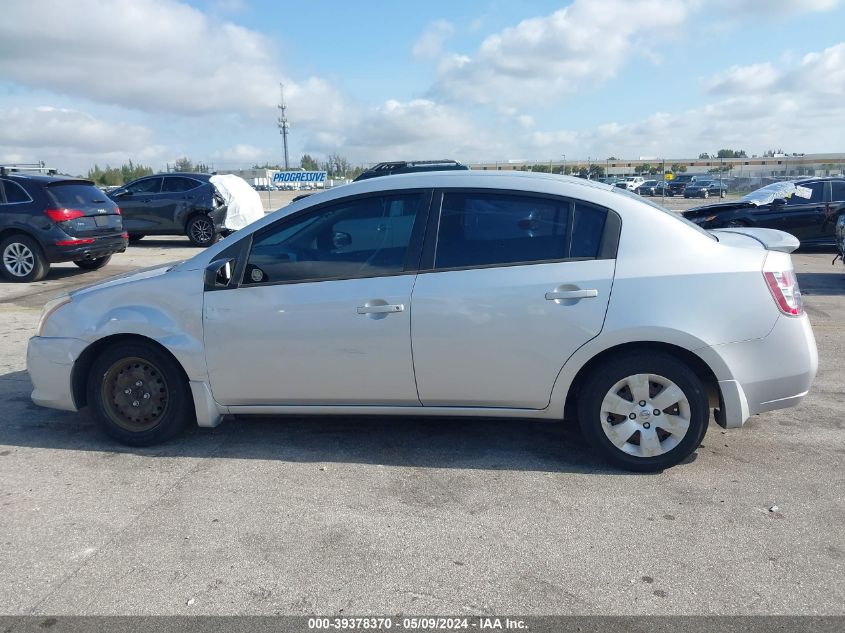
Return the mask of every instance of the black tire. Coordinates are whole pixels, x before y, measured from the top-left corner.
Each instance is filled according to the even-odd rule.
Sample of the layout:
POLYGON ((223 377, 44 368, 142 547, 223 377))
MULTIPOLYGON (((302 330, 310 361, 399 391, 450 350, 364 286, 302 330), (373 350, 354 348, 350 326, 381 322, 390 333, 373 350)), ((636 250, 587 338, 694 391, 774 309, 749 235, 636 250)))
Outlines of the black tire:
POLYGON ((709 191, 705 190, 704 190, 702 194, 702 197, 706 199, 709 198, 709 191))
POLYGON ((195 413, 188 385, 182 369, 170 355, 151 344, 142 342, 115 343, 98 355, 90 371, 87 387, 87 401, 96 422, 103 431, 118 442, 133 446, 149 446, 168 440, 180 432, 188 422, 195 421, 195 413))
POLYGON ((129 234, 128 240, 130 244, 139 242, 141 240, 146 236, 143 234, 129 234))
MULTIPOLYGON (((578 411, 579 422, 584 436, 594 449, 607 461, 626 470, 641 472, 651 472, 663 470, 683 461, 698 447, 706 432, 709 421, 708 397, 703 383, 688 366, 671 355, 659 352, 623 353, 599 366, 587 377, 580 392, 578 411), (680 389, 688 404, 689 423, 684 434, 678 439, 661 426, 661 421, 671 419, 666 410, 682 412, 678 405, 679 401, 650 418, 638 417, 629 421, 625 415, 612 415, 602 418, 603 401, 619 383, 631 376, 649 374, 669 381, 680 389), (624 422, 627 429, 652 425, 654 430, 650 432, 658 437, 659 447, 669 446, 666 452, 653 456, 632 455, 624 449, 639 453, 640 433, 649 431, 638 430, 622 442, 623 448, 617 447, 605 432, 604 427, 612 428, 624 422)), ((649 399, 658 398, 661 392, 657 384, 649 381, 649 399)), ((641 410, 646 411, 653 405, 650 401, 641 410)), ((625 429, 621 437, 628 433, 625 429)), ((635 402, 632 407, 639 408, 635 402)))
POLYGON ((186 234, 193 245, 200 247, 207 247, 215 243, 218 237, 213 220, 204 214, 197 214, 192 217, 186 226, 186 234))
POLYGON ((7 281, 23 283, 40 281, 47 275, 50 269, 50 265, 37 241, 25 234, 14 234, 7 237, 0 242, 0 272, 7 281))
POLYGON ((103 257, 91 259, 74 261, 75 265, 84 270, 97 270, 108 264, 112 256, 108 255, 103 257))

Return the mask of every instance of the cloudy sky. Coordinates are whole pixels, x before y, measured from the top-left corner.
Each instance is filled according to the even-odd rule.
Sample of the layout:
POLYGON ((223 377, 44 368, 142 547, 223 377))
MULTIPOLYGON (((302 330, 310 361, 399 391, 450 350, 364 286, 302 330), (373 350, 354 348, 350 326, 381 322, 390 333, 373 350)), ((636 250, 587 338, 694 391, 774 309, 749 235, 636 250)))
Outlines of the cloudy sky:
POLYGON ((130 158, 159 168, 183 155, 226 169, 282 160, 281 139, 275 126, 280 81, 285 83, 291 129, 291 155, 341 153, 357 164, 389 159, 450 157, 466 161, 604 157, 684 157, 729 146, 760 154, 768 149, 805 152, 845 151, 845 0, 507 0, 398 2, 387 0, 298 0, 32 0, 4 3, 0 31, 0 162, 44 160, 71 173, 85 172, 91 164, 118 164, 130 158))

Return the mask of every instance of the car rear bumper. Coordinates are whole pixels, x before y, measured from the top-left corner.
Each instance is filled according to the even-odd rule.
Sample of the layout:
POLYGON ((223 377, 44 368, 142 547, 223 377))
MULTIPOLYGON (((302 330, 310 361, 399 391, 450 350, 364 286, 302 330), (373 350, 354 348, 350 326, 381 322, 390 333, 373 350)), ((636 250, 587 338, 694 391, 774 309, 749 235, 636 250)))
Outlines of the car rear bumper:
POLYGON ((764 338, 710 347, 698 352, 706 361, 709 354, 718 357, 709 359, 711 366, 727 366, 730 376, 719 380, 722 403, 722 409, 716 421, 728 428, 735 428, 743 425, 749 416, 768 411, 795 406, 807 395, 818 369, 818 353, 810 322, 806 315, 796 317, 780 316, 771 332, 764 338))
POLYGON ((29 339, 27 351, 27 369, 33 384, 32 400, 35 404, 46 407, 70 411, 78 410, 73 397, 71 376, 74 364, 87 345, 84 341, 72 338, 35 337, 29 339))
POLYGON ((96 237, 93 242, 86 244, 60 246, 53 243, 44 245, 45 256, 52 263, 100 258, 125 251, 128 245, 128 239, 119 234, 110 236, 96 237))

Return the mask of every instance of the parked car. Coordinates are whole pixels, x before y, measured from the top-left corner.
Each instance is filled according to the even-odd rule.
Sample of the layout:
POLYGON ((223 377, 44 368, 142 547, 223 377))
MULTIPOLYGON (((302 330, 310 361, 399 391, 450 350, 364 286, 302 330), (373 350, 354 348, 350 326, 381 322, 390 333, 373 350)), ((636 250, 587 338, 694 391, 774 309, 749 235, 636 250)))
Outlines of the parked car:
POLYGON ((790 233, 800 240, 801 244, 829 247, 835 246, 835 227, 838 218, 845 213, 845 178, 807 178, 794 182, 776 182, 748 194, 735 202, 724 202, 692 208, 683 213, 684 217, 705 228, 742 227, 760 227, 776 229, 790 233))
POLYGON ((701 198, 717 197, 724 198, 727 192, 727 186, 716 180, 699 179, 686 185, 683 192, 684 198, 702 197, 701 198))
POLYGON ((687 185, 696 181, 697 176, 689 174, 681 173, 673 176, 673 178, 668 181, 668 188, 667 195, 671 196, 683 194, 687 185))
POLYGON ((625 178, 625 184, 626 188, 630 191, 635 191, 637 187, 641 185, 645 180, 642 176, 629 176, 625 178))
POLYGON ((365 171, 356 177, 353 181, 358 181, 388 175, 436 171, 464 171, 469 170, 469 167, 453 160, 409 161, 382 162, 365 171))
POLYGON ((838 260, 842 261, 845 265, 845 213, 839 215, 835 228, 835 238, 837 253, 837 258, 834 259, 834 264, 838 260))
POLYGON ((652 180, 646 180, 633 190, 634 192, 643 196, 660 196, 665 195, 666 188, 666 184, 664 181, 652 180))
POLYGON ((99 269, 107 264, 113 254, 125 251, 127 243, 119 208, 93 182, 68 176, 27 174, 23 172, 7 173, 3 170, 0 174, 0 271, 5 280, 15 282, 30 282, 42 280, 49 272, 51 263, 72 261, 83 270, 99 269))
POLYGON ((26 358, 36 404, 69 411, 88 406, 103 431, 130 445, 149 445, 175 436, 189 420, 213 428, 228 414, 297 414, 483 416, 554 420, 577 419, 588 441, 613 464, 639 471, 661 470, 685 459, 701 444, 713 406, 719 425, 740 428, 751 414, 795 405, 807 394, 817 369, 817 352, 789 255, 799 242, 782 232, 753 229, 708 232, 634 194, 582 179, 526 173, 456 172, 400 175, 363 181, 305 198, 256 222, 183 263, 129 275, 58 298, 46 305, 26 358))
POLYGON ((214 243, 225 229, 224 224, 227 210, 222 198, 211 183, 209 174, 197 173, 166 173, 139 178, 110 193, 110 198, 120 205, 123 216, 124 225, 129 234, 130 242, 136 242, 148 235, 186 235, 193 245, 204 247, 214 243))

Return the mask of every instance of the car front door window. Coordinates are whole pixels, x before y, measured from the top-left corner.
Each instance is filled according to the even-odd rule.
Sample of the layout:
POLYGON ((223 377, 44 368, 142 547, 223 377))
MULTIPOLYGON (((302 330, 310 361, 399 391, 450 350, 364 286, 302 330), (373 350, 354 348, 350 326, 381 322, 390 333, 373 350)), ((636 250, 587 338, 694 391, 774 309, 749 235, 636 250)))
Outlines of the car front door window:
POLYGON ((127 191, 134 194, 138 194, 147 193, 151 194, 160 192, 162 184, 162 178, 150 178, 135 182, 126 187, 127 191))
POLYGON ((366 197, 334 204, 265 232, 255 238, 245 271, 244 284, 297 282, 370 277, 403 272, 415 220, 422 204, 422 194, 401 194, 366 197))

